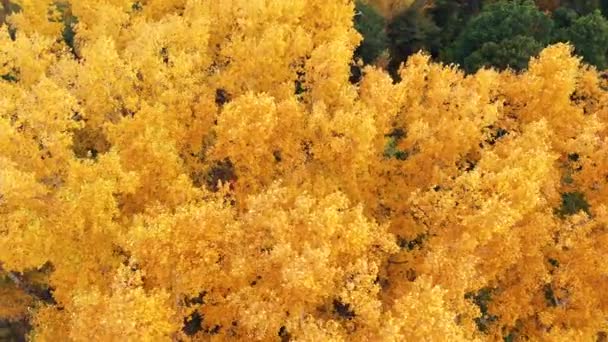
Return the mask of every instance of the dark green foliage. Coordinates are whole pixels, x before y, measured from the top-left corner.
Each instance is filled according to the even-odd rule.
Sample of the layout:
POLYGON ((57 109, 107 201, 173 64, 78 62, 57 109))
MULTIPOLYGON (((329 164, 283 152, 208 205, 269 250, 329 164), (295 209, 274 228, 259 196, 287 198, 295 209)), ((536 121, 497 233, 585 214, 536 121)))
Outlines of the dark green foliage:
POLYGON ((62 37, 63 40, 70 50, 76 59, 79 59, 79 56, 77 52, 75 41, 76 36, 75 27, 78 23, 78 18, 72 14, 71 7, 70 3, 59 1, 54 3, 60 15, 59 18, 52 19, 51 21, 57 22, 61 22, 63 24, 62 37))
POLYGON ((487 6, 475 17, 470 20, 459 37, 453 45, 449 47, 445 54, 449 61, 459 63, 469 72, 473 72, 482 67, 496 67, 502 69, 509 67, 519 70, 525 67, 530 57, 535 55, 550 41, 554 23, 546 14, 540 11, 532 1, 528 0, 523 1, 518 0, 514 1, 500 1, 487 6))
POLYGON ((1 75, 0 74, 0 79, 1 79, 8 82, 15 83, 19 81, 19 71, 17 70, 11 70, 11 72, 1 75))
MULTIPOLYGON (((410 8, 396 16, 387 26, 389 48, 391 53, 389 71, 394 78, 398 80, 397 69, 411 55, 421 50, 426 51, 434 58, 446 63, 457 63, 467 72, 472 73, 483 67, 493 67, 501 70, 511 68, 518 71, 526 68, 530 59, 548 45, 557 42, 570 42, 575 48, 575 53, 583 58, 585 62, 596 66, 600 69, 608 68, 608 22, 597 9, 608 9, 608 0, 578 0, 562 1, 562 6, 550 14, 541 11, 532 0, 500 0, 492 1, 435 0, 432 7, 425 7, 426 1, 418 0, 410 8)), ((360 53, 367 62, 378 56, 378 53, 364 54, 365 49, 363 44, 360 53)), ((370 46, 375 46, 370 38, 370 46)))
POLYGON ((552 17, 555 25, 556 33, 559 34, 572 25, 576 20, 579 16, 577 12, 570 8, 564 7, 560 7, 553 12, 552 17))
POLYGON ((388 41, 385 28, 386 26, 386 21, 373 7, 360 1, 356 1, 356 7, 354 21, 355 28, 363 36, 363 40, 355 52, 356 56, 361 58, 367 64, 371 63, 385 51, 388 47, 388 41))
POLYGON ((407 59, 407 57, 421 50, 428 52, 432 55, 437 56, 441 45, 440 34, 441 30, 435 23, 430 16, 417 6, 413 5, 412 7, 395 17, 388 27, 388 35, 391 46, 391 58, 390 71, 394 76, 400 64, 407 59))
POLYGON ((602 0, 562 0, 561 3, 562 6, 569 8, 575 11, 579 14, 583 15, 592 13, 596 10, 600 10, 602 6, 602 0))
POLYGON ((393 77, 397 79, 397 69, 409 56, 421 50, 427 52, 434 58, 438 58, 444 61, 449 60, 445 56, 447 51, 445 47, 451 45, 460 34, 469 19, 479 11, 482 1, 460 0, 439 0, 431 1, 417 0, 405 11, 397 15, 389 25, 389 37, 391 48, 391 58, 389 69, 393 77))
POLYGON ((579 192, 568 192, 562 194, 562 202, 560 207, 556 211, 557 215, 563 218, 567 216, 575 214, 582 210, 587 214, 590 215, 590 206, 585 197, 583 193, 579 192))
POLYGON ((395 158, 399 160, 406 160, 409 156, 409 151, 398 150, 397 146, 400 140, 406 137, 406 131, 400 128, 396 128, 391 133, 384 135, 387 139, 387 144, 384 153, 384 157, 389 159, 391 158, 395 158))
MULTIPOLYGON (((486 1, 480 13, 474 16, 478 3, 474 7, 470 2, 454 0, 438 0, 428 16, 408 10, 389 25, 396 28, 390 34, 394 59, 400 62, 419 49, 428 50, 433 57, 439 57, 443 62, 460 64, 467 72, 472 73, 483 67, 492 67, 502 70, 508 68, 519 70, 526 68, 530 58, 536 55, 549 44, 560 42, 570 42, 575 48, 575 53, 583 58, 585 62, 596 66, 600 69, 608 68, 608 21, 598 10, 604 3, 599 0, 563 1, 564 7, 559 8, 549 15, 539 10, 532 0, 496 1, 486 1), (441 28, 438 36, 434 28, 441 28)), ((608 10, 608 0, 604 4, 608 10)))
POLYGON ((491 42, 484 44, 477 50, 470 55, 464 58, 463 63, 463 68, 469 72, 473 72, 483 67, 494 67, 502 70, 509 68, 517 70, 521 70, 527 67, 530 57, 538 54, 543 49, 544 45, 533 38, 528 36, 522 36, 520 35, 503 41, 499 43, 491 42))
POLYGON ((384 157, 390 159, 390 158, 394 158, 400 160, 405 160, 409 157, 409 153, 406 151, 400 150, 397 148, 398 140, 394 138, 389 138, 387 145, 386 145, 384 153, 384 157))
MULTIPOLYGON (((466 24, 473 14, 476 14, 478 7, 468 1, 444 0, 437 0, 429 13, 435 23, 440 29, 440 47, 446 47, 453 43, 459 35, 466 24)), ((442 49, 439 52, 441 58, 442 49)))
POLYGON ((64 28, 62 32, 62 37, 67 46, 70 48, 74 54, 76 50, 75 43, 75 37, 76 33, 75 30, 75 26, 78 22, 78 18, 70 15, 64 19, 64 28))
MULTIPOLYGON (((583 58, 585 62, 596 66, 600 69, 604 69, 608 67, 608 62, 607 58, 608 52, 608 20, 602 16, 598 10, 593 13, 571 20, 569 26, 558 29, 556 36, 556 41, 568 41, 575 46, 575 53, 583 58)), ((560 24, 564 21, 563 19, 560 24)))

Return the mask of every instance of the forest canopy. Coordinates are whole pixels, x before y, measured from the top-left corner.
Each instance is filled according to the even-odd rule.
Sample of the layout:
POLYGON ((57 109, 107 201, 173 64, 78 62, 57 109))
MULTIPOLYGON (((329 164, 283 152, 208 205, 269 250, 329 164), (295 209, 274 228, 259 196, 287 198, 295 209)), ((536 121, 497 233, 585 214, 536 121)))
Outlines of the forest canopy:
POLYGON ((472 73, 484 67, 491 67, 503 70, 507 68, 518 70, 526 69, 529 58, 537 56, 542 49, 552 44, 563 42, 572 44, 576 52, 585 62, 604 69, 608 66, 606 60, 608 52, 608 21, 605 16, 608 12, 608 1, 592 0, 472 0, 418 0, 414 1, 368 0, 356 0, 356 6, 360 14, 356 19, 356 28, 364 37, 361 47, 356 54, 366 60, 371 56, 380 56, 384 50, 390 51, 389 57, 391 74, 397 79, 397 68, 410 56, 422 50, 432 55, 435 61, 460 64, 467 72, 472 73), (385 17, 384 24, 377 20, 375 16, 385 17), (373 44, 385 40, 385 45, 373 44))
POLYGON ((38 341, 496 341, 589 341, 606 339, 608 328, 608 258, 608 76, 602 71, 605 55, 602 37, 584 39, 591 28, 606 26, 601 12, 569 8, 547 14, 530 1, 501 2, 457 13, 419 1, 385 4, 383 13, 375 3, 318 0, 12 0, 2 2, 0 44, 0 329, 38 341), (512 19, 537 25, 537 36, 522 31, 510 38, 493 11, 513 13, 512 19), (446 23, 466 22, 461 32, 435 29, 446 23), (437 34, 429 50, 422 32, 437 34), (449 40, 461 52, 441 52, 449 40), (441 63, 442 56, 453 56, 460 65, 441 63), (502 39, 492 45, 479 32, 502 39), (568 44, 544 35, 567 36, 568 44), (406 59, 397 58, 394 51, 407 51, 406 59), (503 62, 514 56, 520 65, 503 62), (483 31, 486 23, 498 31, 483 31))

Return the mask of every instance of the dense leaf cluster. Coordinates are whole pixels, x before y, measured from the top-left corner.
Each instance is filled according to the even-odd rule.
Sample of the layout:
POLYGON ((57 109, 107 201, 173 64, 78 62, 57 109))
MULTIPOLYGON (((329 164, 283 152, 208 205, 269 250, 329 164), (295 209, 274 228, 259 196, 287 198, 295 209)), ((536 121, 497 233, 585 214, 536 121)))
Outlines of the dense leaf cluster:
POLYGON ((353 1, 301 0, 17 0, 1 2, 4 11, 0 28, 0 312, 0 338, 19 333, 35 341, 549 341, 602 341, 607 335, 608 300, 603 290, 608 274, 608 77, 576 56, 571 45, 559 43, 543 48, 521 71, 484 69, 469 75, 457 67, 432 61, 457 55, 471 71, 490 62, 502 68, 520 63, 542 46, 547 32, 581 42, 575 50, 599 64, 603 50, 584 38, 605 20, 598 13, 560 2, 550 16, 538 11, 531 2, 445 1, 380 1, 386 21, 353 1), (432 36, 431 55, 415 53, 404 64, 387 61, 383 49, 413 53, 411 46, 422 46, 432 36), (369 66, 353 60, 355 55, 374 62, 369 66), (388 17, 396 7, 410 11, 388 17), (446 51, 454 46, 467 52, 446 51))
MULTIPOLYGON (((500 69, 511 68, 517 70, 525 69, 530 57, 535 56, 547 45, 559 42, 570 42, 575 48, 575 52, 588 63, 603 69, 607 67, 608 47, 608 21, 602 13, 605 8, 601 1, 537 1, 527 0, 505 1, 475 1, 439 0, 437 1, 416 1, 409 7, 393 16, 386 24, 386 35, 391 56, 391 70, 395 71, 407 57, 421 50, 427 51, 439 61, 459 64, 468 72, 474 72, 483 67, 492 67, 500 69)), ((367 40, 369 30, 359 30, 367 40)), ((379 39, 377 29, 373 35, 375 41, 379 39)), ((369 11, 369 5, 360 4, 365 8, 369 11)), ((378 50, 385 46, 375 45, 378 50)), ((369 55, 380 55, 379 51, 369 55)))

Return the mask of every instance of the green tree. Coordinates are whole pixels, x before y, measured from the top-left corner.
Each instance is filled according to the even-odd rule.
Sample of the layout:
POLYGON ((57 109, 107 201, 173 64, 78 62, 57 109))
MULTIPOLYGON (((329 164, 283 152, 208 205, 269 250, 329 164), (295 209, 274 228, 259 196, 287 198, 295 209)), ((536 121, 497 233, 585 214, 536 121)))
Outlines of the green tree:
POLYGON ((470 55, 464 58, 463 68, 469 71, 474 71, 485 66, 490 66, 501 69, 511 68, 517 70, 521 70, 526 68, 530 57, 535 55, 543 49, 543 44, 533 38, 528 36, 519 35, 509 39, 504 40, 499 43, 491 42, 484 44, 470 55))
POLYGON ((567 15, 556 16, 556 22, 558 18, 563 26, 556 30, 555 41, 568 41, 575 46, 575 53, 583 58, 585 62, 594 65, 600 69, 604 69, 608 67, 608 20, 597 10, 590 14, 576 18, 571 12, 567 15), (564 20, 565 17, 570 20, 564 20))
POLYGON ((582 15, 590 14, 596 10, 601 9, 602 5, 602 0, 566 0, 561 2, 561 5, 570 8, 574 10, 578 13, 582 15))
POLYGON ((425 1, 415 1, 413 5, 393 19, 388 26, 388 36, 390 40, 391 50, 391 62, 389 66, 392 75, 396 77, 396 71, 401 63, 407 59, 410 55, 422 50, 428 52, 433 56, 437 56, 441 43, 440 37, 441 29, 438 27, 424 7, 425 1))
POLYGON ((479 3, 476 7, 472 2, 459 0, 436 0, 433 7, 429 11, 435 23, 441 30, 440 34, 441 46, 446 46, 452 43, 459 35, 463 28, 473 15, 476 15, 479 9, 479 3))
POLYGON ((519 70, 525 67, 529 58, 537 53, 550 41, 554 23, 548 16, 539 10, 532 0, 502 1, 490 4, 484 7, 478 16, 471 18, 458 38, 442 55, 450 62, 455 62, 462 65, 467 72, 473 72, 480 68, 492 66, 502 69, 509 67, 519 70))
POLYGON ((571 8, 565 7, 560 7, 553 12, 552 16, 555 26, 556 35, 560 36, 565 35, 565 31, 570 27, 579 16, 577 12, 571 8))
POLYGON ((355 28, 363 36, 363 40, 355 52, 355 56, 360 58, 367 64, 371 63, 383 53, 388 47, 388 40, 385 28, 386 26, 386 20, 370 5, 357 0, 354 21, 355 28))

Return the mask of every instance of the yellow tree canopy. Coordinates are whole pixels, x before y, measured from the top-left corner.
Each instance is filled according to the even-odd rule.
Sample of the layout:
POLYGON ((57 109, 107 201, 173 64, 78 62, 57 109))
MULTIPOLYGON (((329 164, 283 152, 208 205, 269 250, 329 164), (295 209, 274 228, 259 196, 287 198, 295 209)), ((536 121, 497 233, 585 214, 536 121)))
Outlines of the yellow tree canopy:
POLYGON ((483 70, 467 77, 457 67, 435 64, 419 53, 399 69, 401 81, 395 82, 382 70, 367 66, 360 82, 350 82, 350 63, 361 38, 353 27, 354 3, 346 0, 89 0, 69 1, 19 0, 0 31, 0 317, 7 319, 31 319, 33 341, 281 340, 286 341, 457 341, 511 339, 547 340, 593 340, 607 331, 608 238, 608 103, 606 78, 574 57, 569 46, 561 44, 546 48, 524 73, 483 70), (48 289, 53 296, 41 301, 29 280, 48 289))

